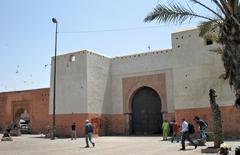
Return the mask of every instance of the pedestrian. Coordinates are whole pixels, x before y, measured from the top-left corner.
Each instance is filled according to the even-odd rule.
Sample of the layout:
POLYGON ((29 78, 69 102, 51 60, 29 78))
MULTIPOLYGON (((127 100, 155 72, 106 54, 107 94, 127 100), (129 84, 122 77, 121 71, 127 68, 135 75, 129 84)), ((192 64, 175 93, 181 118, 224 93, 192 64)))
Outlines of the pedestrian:
POLYGON ((173 124, 174 124, 173 120, 169 122, 169 136, 173 136, 173 124))
POLYGON ((3 135, 5 137, 10 137, 10 133, 12 129, 11 130, 11 126, 8 126, 5 131, 3 135))
POLYGON ((93 128, 92 124, 88 121, 90 120, 86 120, 85 123, 85 134, 86 146, 84 147, 89 148, 89 142, 87 141, 91 141, 90 142, 94 148, 95 144, 92 140, 93 128))
POLYGON ((169 124, 167 120, 164 120, 163 125, 162 123, 163 136, 163 140, 167 140, 168 135, 169 131, 169 124))
POLYGON ((5 131, 4 131, 1 141, 12 141, 13 140, 11 136, 10 135, 11 128, 9 125, 5 131))
POLYGON ((178 135, 180 127, 178 123, 174 120, 171 122, 173 122, 172 126, 173 130, 173 133, 171 141, 173 143, 175 136, 177 138, 177 142, 179 142, 179 136, 178 135))
POLYGON ((71 140, 75 139, 76 140, 77 139, 76 128, 76 123, 74 121, 73 124, 71 126, 71 140))
POLYGON ((43 133, 45 136, 45 138, 50 138, 52 133, 51 132, 51 126, 49 125, 48 124, 46 128, 43 132, 43 133))
POLYGON ((13 125, 13 129, 15 130, 18 129, 17 124, 15 122, 13 125))
POLYGON ((205 144, 207 136, 206 134, 206 130, 208 126, 208 125, 204 120, 197 116, 195 116, 194 119, 199 126, 200 134, 200 140, 205 144))
POLYGON ((194 147, 195 145, 195 150, 197 147, 197 146, 192 140, 190 137, 189 128, 188 129, 189 124, 183 117, 181 126, 182 130, 181 128, 182 137, 181 141, 182 147, 180 150, 185 150, 185 142, 186 138, 194 147))

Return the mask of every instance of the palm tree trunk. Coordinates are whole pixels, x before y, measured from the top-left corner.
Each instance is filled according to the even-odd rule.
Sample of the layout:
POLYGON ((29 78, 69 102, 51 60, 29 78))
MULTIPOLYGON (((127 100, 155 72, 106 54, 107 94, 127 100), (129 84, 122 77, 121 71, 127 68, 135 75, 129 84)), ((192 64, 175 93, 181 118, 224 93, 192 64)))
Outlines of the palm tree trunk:
MULTIPOLYGON (((240 25, 238 24, 230 18, 226 20, 220 28, 220 32, 219 37, 220 35, 220 41, 223 46, 223 52, 222 59, 224 63, 225 72, 226 74, 225 79, 229 79, 229 83, 231 87, 233 86, 235 93, 236 98, 235 102, 235 106, 240 109, 240 61, 240 25)), ((240 21, 240 18, 236 20, 240 21)))
POLYGON ((216 98, 215 90, 214 89, 210 89, 209 91, 210 103, 212 112, 213 120, 213 124, 214 140, 214 147, 219 148, 220 148, 220 144, 224 143, 223 142, 223 138, 222 125, 221 112, 217 103, 216 102, 215 98, 216 98))

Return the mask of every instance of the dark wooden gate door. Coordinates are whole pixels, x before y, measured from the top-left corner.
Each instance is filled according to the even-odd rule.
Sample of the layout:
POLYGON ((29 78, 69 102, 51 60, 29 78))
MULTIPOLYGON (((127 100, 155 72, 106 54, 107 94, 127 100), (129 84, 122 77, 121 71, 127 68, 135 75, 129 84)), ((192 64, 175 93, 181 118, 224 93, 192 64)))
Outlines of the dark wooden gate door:
POLYGON ((149 134, 158 134, 162 132, 161 126, 162 124, 161 102, 159 95, 152 89, 148 87, 143 87, 138 90, 133 97, 132 102, 132 133, 141 135, 144 134, 144 135, 149 134))

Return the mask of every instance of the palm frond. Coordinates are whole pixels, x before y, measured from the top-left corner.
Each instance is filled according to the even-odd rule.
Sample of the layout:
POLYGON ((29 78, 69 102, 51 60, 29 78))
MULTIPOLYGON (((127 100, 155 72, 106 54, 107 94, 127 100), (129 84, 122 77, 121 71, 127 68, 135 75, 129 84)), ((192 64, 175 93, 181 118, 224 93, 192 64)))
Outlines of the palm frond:
POLYGON ((218 3, 219 3, 219 4, 222 8, 224 11, 226 16, 229 16, 231 13, 229 9, 229 5, 227 1, 228 0, 213 0, 213 2, 218 3))
POLYGON ((227 13, 221 3, 217 0, 213 0, 211 1, 215 3, 216 6, 217 4, 217 6, 226 17, 227 15, 227 13))
POLYGON ((217 28, 220 26, 221 22, 218 20, 212 20, 210 21, 206 21, 199 24, 199 26, 198 26, 200 31, 199 36, 205 38, 205 39, 209 39, 214 41, 218 41, 219 39, 218 34, 216 32, 217 28))
MULTIPOLYGON (((220 13, 222 17, 224 18, 225 15, 223 13, 221 9, 222 8, 217 7, 216 10, 216 11, 219 15, 220 13)), ((214 18, 219 18, 217 16, 214 18)), ((223 21, 224 19, 221 20, 223 21)))
POLYGON ((178 23, 182 23, 188 19, 190 20, 195 17, 197 17, 209 20, 213 20, 214 19, 205 16, 199 15, 193 11, 190 7, 187 8, 182 5, 179 3, 169 3, 168 6, 164 5, 165 4, 160 4, 155 7, 154 10, 147 15, 144 20, 146 22, 150 22, 154 20, 155 20, 160 23, 171 23, 169 22, 178 23))
POLYGON ((238 12, 239 0, 227 0, 229 11, 232 12, 230 13, 234 15, 238 14, 238 12))
POLYGON ((209 40, 217 42, 219 42, 219 37, 217 33, 215 32, 210 32, 206 33, 203 37, 205 40, 209 40))
MULTIPOLYGON (((239 13, 240 11, 240 4, 238 4, 236 10, 237 8, 237 13, 239 13)), ((238 3, 240 3, 239 1, 238 3)))
POLYGON ((229 11, 229 15, 228 17, 232 19, 234 19, 232 20, 240 26, 239 16, 240 12, 240 7, 239 0, 224 0, 226 1, 226 5, 227 5, 229 11))
POLYGON ((195 3, 199 5, 208 10, 218 17, 219 19, 223 20, 223 17, 220 15, 222 14, 220 14, 209 7, 202 3, 198 0, 189 0, 193 3, 195 3))
POLYGON ((239 7, 239 0, 234 0, 233 9, 234 7, 234 14, 238 14, 239 12, 238 5, 239 7))
POLYGON ((232 17, 234 15, 238 15, 240 10, 240 7, 239 0, 212 0, 218 7, 226 17, 232 17))

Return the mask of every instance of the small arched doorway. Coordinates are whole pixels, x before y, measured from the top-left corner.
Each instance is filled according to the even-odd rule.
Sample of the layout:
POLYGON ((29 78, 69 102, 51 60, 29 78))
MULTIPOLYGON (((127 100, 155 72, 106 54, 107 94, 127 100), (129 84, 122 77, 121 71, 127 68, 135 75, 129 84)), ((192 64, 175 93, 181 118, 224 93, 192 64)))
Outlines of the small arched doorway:
POLYGON ((161 101, 160 97, 156 91, 149 87, 141 87, 133 94, 132 99, 132 113, 131 126, 132 134, 143 135, 145 135, 158 134, 162 132, 162 127, 161 129, 162 121, 161 105, 161 101))
POLYGON ((16 122, 16 123, 20 121, 20 120, 29 121, 30 121, 30 117, 28 111, 26 109, 22 108, 18 109, 15 113, 14 118, 14 122, 16 122))

